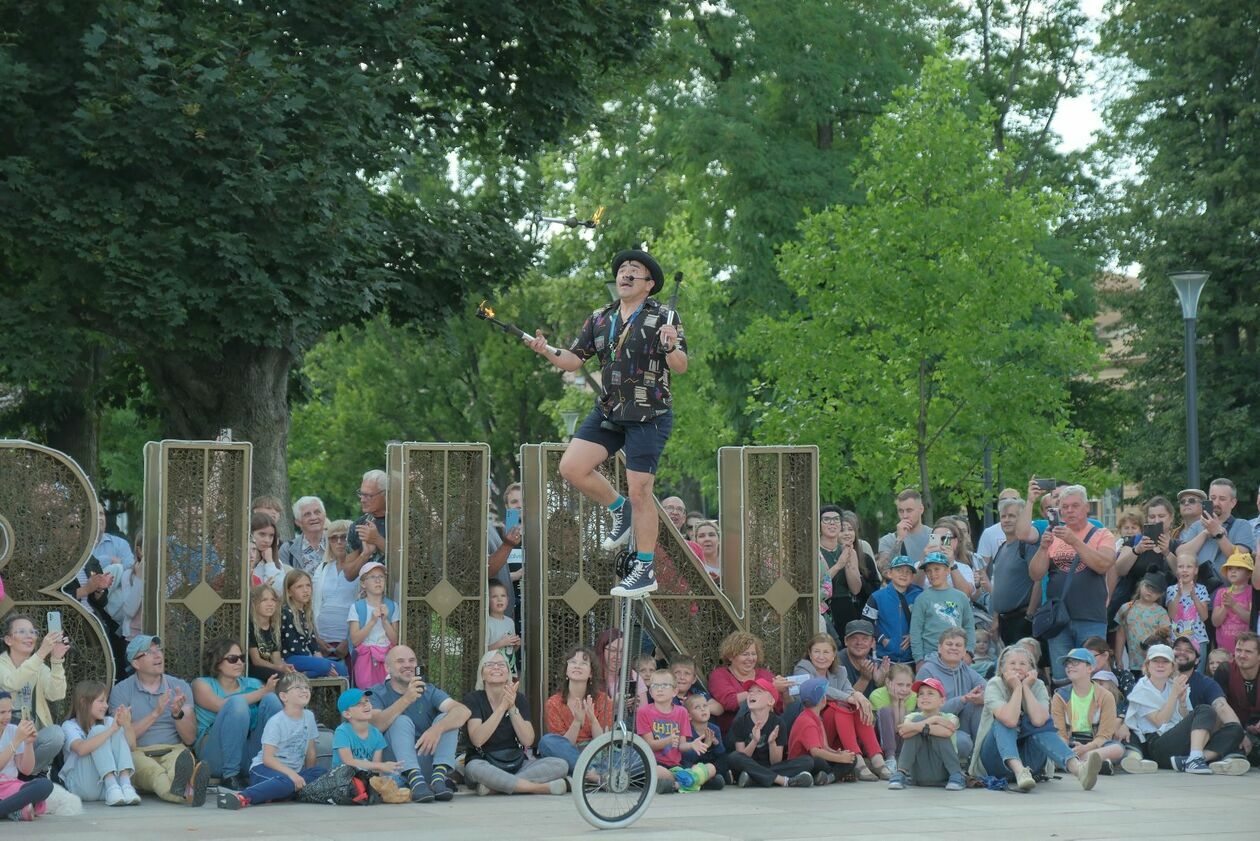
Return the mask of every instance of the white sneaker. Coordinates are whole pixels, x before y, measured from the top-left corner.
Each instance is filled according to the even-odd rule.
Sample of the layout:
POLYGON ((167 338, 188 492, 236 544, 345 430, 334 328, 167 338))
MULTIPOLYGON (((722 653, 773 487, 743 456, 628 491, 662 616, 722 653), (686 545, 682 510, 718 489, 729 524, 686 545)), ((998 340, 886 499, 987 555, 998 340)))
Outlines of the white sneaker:
POLYGON ((1227 755, 1223 759, 1208 764, 1212 774, 1239 776, 1247 774, 1250 769, 1250 765, 1246 757, 1236 753, 1227 755))
POLYGON ((125 795, 117 782, 112 779, 105 784, 104 795, 104 801, 107 806, 118 806, 127 805, 125 795))
POLYGON ((140 795, 138 793, 129 781, 120 784, 120 788, 126 805, 139 805, 141 801, 140 795))
POLYGON ((1158 769, 1157 763, 1151 760, 1143 758, 1141 753, 1135 750, 1128 750, 1120 762, 1121 769, 1130 774, 1143 774, 1156 772, 1158 769))

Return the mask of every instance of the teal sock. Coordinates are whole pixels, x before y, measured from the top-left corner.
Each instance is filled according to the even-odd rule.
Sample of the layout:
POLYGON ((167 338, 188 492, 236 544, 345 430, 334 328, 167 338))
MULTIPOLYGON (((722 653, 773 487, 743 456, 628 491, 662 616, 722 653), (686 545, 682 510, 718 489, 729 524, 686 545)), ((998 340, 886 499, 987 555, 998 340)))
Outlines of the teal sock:
POLYGON ((636 556, 638 561, 646 563, 652 563, 654 559, 654 552, 637 551, 636 556))
POLYGON ((610 512, 616 512, 622 507, 626 500, 624 496, 619 495, 615 501, 607 507, 610 512))

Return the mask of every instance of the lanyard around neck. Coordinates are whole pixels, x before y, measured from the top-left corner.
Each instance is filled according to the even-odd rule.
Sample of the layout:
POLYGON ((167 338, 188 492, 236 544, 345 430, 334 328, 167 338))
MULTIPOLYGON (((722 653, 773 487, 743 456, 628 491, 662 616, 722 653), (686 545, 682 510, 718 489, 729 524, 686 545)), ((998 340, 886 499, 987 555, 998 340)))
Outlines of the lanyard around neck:
POLYGON ((615 345, 612 352, 613 359, 616 359, 629 334, 632 324, 642 310, 646 302, 646 298, 632 313, 626 321, 618 339, 616 327, 619 310, 614 311, 610 323, 609 343, 615 345))

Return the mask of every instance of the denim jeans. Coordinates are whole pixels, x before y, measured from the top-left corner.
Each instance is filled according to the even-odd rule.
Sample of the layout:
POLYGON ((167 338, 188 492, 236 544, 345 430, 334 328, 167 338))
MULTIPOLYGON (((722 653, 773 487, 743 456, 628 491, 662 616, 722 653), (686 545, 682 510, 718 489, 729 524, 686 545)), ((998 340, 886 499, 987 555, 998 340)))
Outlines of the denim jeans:
MULTIPOLYGON (((251 785, 239 793, 253 805, 292 798, 297 792, 289 776, 264 765, 260 764, 250 769, 251 785)), ((329 772, 325 768, 316 766, 302 769, 298 773, 308 784, 329 772)))
POLYGON ((573 772, 577 761, 584 746, 573 745, 564 735, 553 733, 547 733, 542 736, 539 742, 538 754, 543 757, 554 757, 563 759, 568 763, 569 773, 573 772))
POLYGON ((249 764, 260 751, 263 728, 272 715, 281 710, 282 705, 275 693, 268 693, 258 702, 255 726, 250 727, 250 708, 243 695, 236 695, 226 699, 210 728, 202 738, 198 752, 198 758, 207 764, 212 775, 221 778, 232 777, 248 769, 249 764))
POLYGON ((419 769, 427 778, 431 777, 434 763, 451 767, 455 765, 459 729, 447 730, 439 739, 433 755, 418 755, 415 745, 417 740, 428 728, 446 717, 446 713, 438 714, 430 724, 422 721, 419 727, 406 713, 398 716, 385 733, 389 748, 386 752, 387 758, 401 763, 403 772, 419 769))
POLYGON ((1032 772, 1042 771, 1048 759, 1065 770, 1074 755, 1065 742, 1052 730, 1039 730, 1029 724, 1026 716, 1021 716, 1019 729, 1011 728, 995 719, 980 751, 981 762, 989 775, 1001 778, 1014 779, 1014 774, 1006 763, 1007 759, 1018 759, 1032 772))
POLYGON ((300 672, 311 678, 330 677, 330 669, 335 669, 335 674, 342 677, 348 677, 347 667, 343 661, 329 658, 323 658, 310 655, 291 655, 284 658, 284 662, 295 667, 300 672))
POLYGON ((1073 619, 1063 631, 1048 640, 1048 645, 1053 677, 1056 683, 1067 681, 1062 659, 1071 649, 1082 646, 1085 640, 1092 636, 1106 637, 1106 621, 1090 621, 1073 619))

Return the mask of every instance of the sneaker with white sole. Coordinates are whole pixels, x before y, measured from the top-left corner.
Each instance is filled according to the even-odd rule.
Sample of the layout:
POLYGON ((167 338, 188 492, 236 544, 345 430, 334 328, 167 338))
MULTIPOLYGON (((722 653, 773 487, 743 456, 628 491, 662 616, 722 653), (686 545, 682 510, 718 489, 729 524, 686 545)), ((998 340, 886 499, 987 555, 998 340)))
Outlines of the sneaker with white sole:
POLYGON ((788 787, 812 787, 814 783, 813 775, 810 772, 802 771, 788 779, 788 787))
POLYGON ((888 790, 904 790, 907 782, 907 776, 902 772, 898 771, 893 773, 888 785, 888 790))
POLYGON ((118 783, 111 778, 108 782, 104 784, 104 799, 105 805, 110 807, 127 805, 126 797, 118 783))
POLYGON ((658 585, 654 572, 654 562, 636 560, 630 571, 620 583, 611 589, 611 596, 619 598, 641 598, 657 590, 658 585))
POLYGON ((1181 759, 1180 766, 1177 770, 1187 773, 1197 775, 1210 775, 1213 773, 1205 761, 1202 757, 1175 757, 1174 760, 1181 759))
POLYGON ((1035 788, 1036 782, 1031 771, 1025 767, 1016 772, 1016 786, 1020 792, 1030 792, 1035 788))
POLYGON ((1243 755, 1236 753, 1226 755, 1220 760, 1210 763, 1209 768, 1212 774, 1235 776, 1241 776, 1247 774, 1250 768, 1250 763, 1243 755))
POLYGON ((141 801, 141 797, 129 781, 120 784, 120 788, 124 797, 125 805, 139 805, 141 801))
POLYGON ((612 551, 628 542, 632 533, 632 508, 629 499, 625 499, 621 507, 612 513, 614 518, 613 526, 609 534, 602 542, 602 548, 606 551, 612 551))
POLYGON ((966 789, 966 781, 964 775, 960 773, 954 773, 949 776, 945 789, 947 791, 961 791, 966 789))
POLYGON ((1093 751, 1080 761, 1077 776, 1083 790, 1089 791, 1095 786, 1103 761, 1102 757, 1097 751, 1093 751))
POLYGON ((1141 753, 1135 750, 1131 750, 1126 752, 1120 761, 1120 765, 1121 769, 1130 774, 1141 774, 1154 773, 1158 770, 1158 766, 1155 761, 1143 758, 1141 753))

